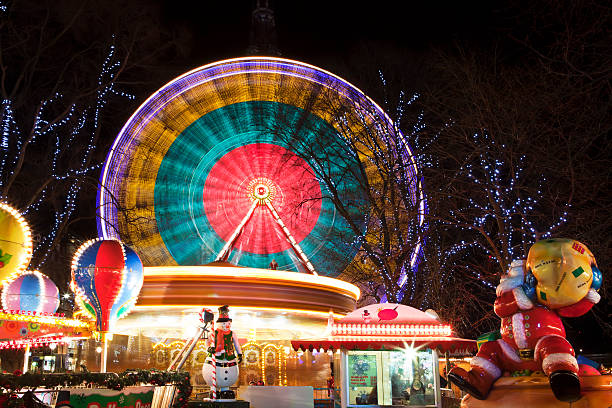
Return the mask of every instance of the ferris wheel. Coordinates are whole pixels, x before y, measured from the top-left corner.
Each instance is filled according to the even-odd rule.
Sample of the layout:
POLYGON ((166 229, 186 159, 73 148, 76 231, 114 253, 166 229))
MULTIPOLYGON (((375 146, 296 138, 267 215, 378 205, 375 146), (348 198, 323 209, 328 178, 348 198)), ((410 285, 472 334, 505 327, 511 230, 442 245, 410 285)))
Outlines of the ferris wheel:
POLYGON ((347 157, 342 164, 326 161, 326 182, 321 181, 320 162, 313 158, 312 146, 331 146, 343 143, 339 125, 319 102, 324 98, 351 109, 366 107, 364 115, 377 115, 385 121, 390 121, 378 106, 355 87, 331 73, 301 62, 269 57, 247 57, 218 62, 195 69, 171 81, 146 100, 131 117, 116 138, 103 167, 98 195, 98 230, 101 237, 120 239, 135 249, 146 265, 199 265, 224 260, 242 266, 310 272, 330 276, 338 276, 354 258, 366 233, 368 204, 362 193, 358 157, 347 157), (339 197, 352 203, 349 213, 339 214, 328 194, 330 184, 336 189, 339 197))

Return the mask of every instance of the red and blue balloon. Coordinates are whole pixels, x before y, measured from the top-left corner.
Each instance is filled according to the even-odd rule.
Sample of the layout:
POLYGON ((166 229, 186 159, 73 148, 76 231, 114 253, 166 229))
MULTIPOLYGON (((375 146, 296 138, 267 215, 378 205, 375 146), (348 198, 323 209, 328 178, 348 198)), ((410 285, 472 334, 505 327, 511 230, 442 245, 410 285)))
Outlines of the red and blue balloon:
POLYGON ((110 239, 97 239, 86 242, 78 249, 74 257, 72 267, 72 287, 77 296, 77 301, 84 313, 96 321, 96 329, 101 332, 111 332, 116 321, 127 314, 135 304, 143 283, 144 275, 143 265, 137 254, 130 248, 118 240, 110 239))

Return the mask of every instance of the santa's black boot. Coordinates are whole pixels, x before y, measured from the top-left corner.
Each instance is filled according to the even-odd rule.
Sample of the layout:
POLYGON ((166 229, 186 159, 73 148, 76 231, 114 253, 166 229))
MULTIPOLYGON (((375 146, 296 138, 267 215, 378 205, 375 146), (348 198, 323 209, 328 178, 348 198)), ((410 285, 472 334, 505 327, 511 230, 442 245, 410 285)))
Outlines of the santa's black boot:
POLYGON ((560 371, 555 371, 550 374, 549 379, 550 385, 554 395, 558 400, 566 402, 575 402, 581 398, 580 387, 580 382, 578 376, 571 371, 559 370, 560 371))

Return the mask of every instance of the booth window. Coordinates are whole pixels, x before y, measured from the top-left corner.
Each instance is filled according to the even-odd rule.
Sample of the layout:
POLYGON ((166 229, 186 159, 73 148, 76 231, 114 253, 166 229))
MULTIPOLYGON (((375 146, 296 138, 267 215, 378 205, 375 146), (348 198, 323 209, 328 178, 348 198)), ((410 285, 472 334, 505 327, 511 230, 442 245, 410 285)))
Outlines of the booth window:
POLYGON ((374 352, 352 351, 348 353, 348 370, 349 392, 349 405, 374 405, 378 404, 378 386, 379 368, 379 353, 374 352))
POLYGON ((412 406, 423 407, 436 406, 436 387, 437 363, 431 349, 416 350, 408 348, 404 350, 392 351, 348 351, 347 355, 348 389, 348 406, 379 405, 412 406))

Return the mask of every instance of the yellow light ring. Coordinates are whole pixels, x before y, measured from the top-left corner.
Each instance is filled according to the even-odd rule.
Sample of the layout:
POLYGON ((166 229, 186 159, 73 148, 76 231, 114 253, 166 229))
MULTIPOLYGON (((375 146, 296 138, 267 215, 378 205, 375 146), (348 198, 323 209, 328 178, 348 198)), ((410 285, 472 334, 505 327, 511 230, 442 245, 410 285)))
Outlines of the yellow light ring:
POLYGON ((1 287, 6 281, 14 279, 20 273, 24 271, 28 266, 32 258, 33 252, 33 244, 31 232, 29 225, 23 216, 13 207, 7 203, 0 201, 0 209, 8 213, 16 220, 22 231, 24 241, 21 245, 24 250, 20 255, 20 256, 14 271, 0 282, 1 287))
POLYGON ((313 275, 296 272, 237 267, 197 266, 163 266, 159 267, 144 267, 145 281, 153 280, 157 278, 166 279, 171 277, 174 280, 183 278, 196 277, 203 280, 214 278, 215 280, 226 281, 237 280, 241 282, 251 282, 258 283, 268 281, 278 285, 309 287, 314 288, 337 292, 351 297, 355 300, 359 299, 360 293, 360 289, 356 286, 352 284, 341 280, 318 275, 313 275))
POLYGON ((176 340, 168 344, 168 348, 178 349, 183 347, 185 346, 185 342, 180 340, 176 340))
POLYGON ((266 350, 271 349, 276 353, 274 357, 278 360, 279 376, 279 385, 282 385, 281 376, 281 346, 277 346, 271 343, 269 343, 262 348, 261 353, 261 358, 262 380, 266 381, 265 373, 266 369, 266 350))
POLYGON ((243 351, 245 349, 256 349, 261 350, 261 346, 258 344, 254 342, 246 342, 242 347, 243 351))
MULTIPOLYGON (((321 318, 328 319, 330 313, 303 309, 281 308, 277 307, 264 307, 242 306, 238 306, 232 305, 232 309, 250 311, 254 310, 263 311, 286 312, 298 314, 308 315, 321 318)), ((163 304, 154 306, 146 305, 135 305, 135 311, 141 311, 139 312, 147 311, 185 309, 190 309, 194 308, 194 305, 186 304, 163 304)), ((332 314, 335 319, 340 319, 346 315, 344 314, 333 312, 332 314)), ((213 308, 217 308, 225 304, 218 304, 202 306, 200 307, 213 308)))

